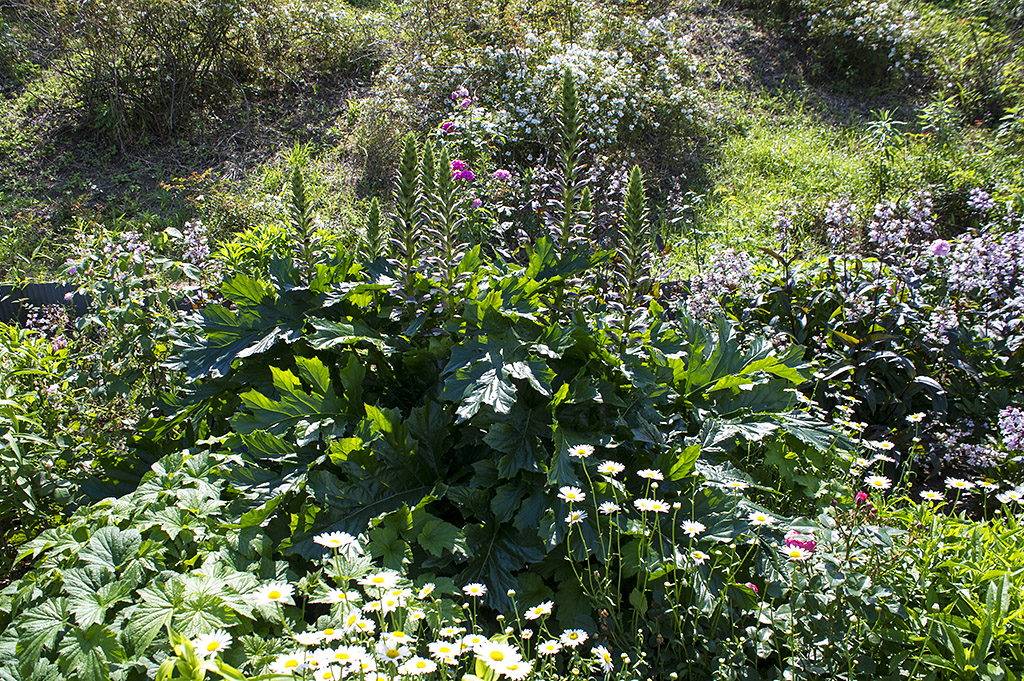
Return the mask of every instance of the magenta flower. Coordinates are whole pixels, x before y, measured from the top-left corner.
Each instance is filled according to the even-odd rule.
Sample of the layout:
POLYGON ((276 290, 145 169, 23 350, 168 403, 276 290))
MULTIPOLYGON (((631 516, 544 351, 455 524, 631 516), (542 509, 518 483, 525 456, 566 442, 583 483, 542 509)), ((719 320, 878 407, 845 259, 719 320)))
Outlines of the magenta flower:
POLYGON ((447 133, 454 129, 455 125, 454 121, 445 121, 441 126, 442 132, 447 133))
POLYGON ((475 179, 475 175, 472 171, 468 169, 462 170, 452 170, 452 178, 458 180, 471 181, 475 179))
POLYGON ((795 547, 803 549, 812 555, 816 551, 816 542, 813 538, 802 534, 794 530, 792 530, 785 535, 785 543, 787 547, 795 547))
POLYGON ((461 108, 467 108, 472 103, 471 99, 467 97, 462 100, 460 104, 461 108))
POLYGON ((754 593, 759 595, 759 591, 756 585, 750 582, 746 582, 745 586, 751 589, 754 593))
POLYGON ((506 181, 511 180, 511 174, 508 170, 502 169, 496 169, 492 175, 494 179, 501 181, 506 181))
POLYGON ((469 97, 469 92, 465 87, 461 87, 451 93, 451 99, 455 100, 469 97))
POLYGON ((477 197, 474 197, 471 202, 471 207, 475 209, 480 208, 483 204, 482 200, 477 197))
POLYGON ((450 161, 451 169, 453 171, 460 171, 465 170, 468 166, 464 161, 457 159, 450 161))
POLYGON ((863 492, 858 492, 855 496, 854 501, 859 504, 863 503, 868 501, 868 497, 867 493, 863 492))
POLYGON ((74 296, 74 293, 69 291, 65 293, 63 297, 65 302, 71 302, 74 296))

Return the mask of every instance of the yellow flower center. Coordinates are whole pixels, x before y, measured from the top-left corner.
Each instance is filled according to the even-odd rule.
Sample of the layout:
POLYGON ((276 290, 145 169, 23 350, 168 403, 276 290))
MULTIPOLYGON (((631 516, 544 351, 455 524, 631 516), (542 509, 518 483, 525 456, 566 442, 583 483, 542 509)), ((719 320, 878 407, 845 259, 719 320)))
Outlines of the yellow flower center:
POLYGON ((386 652, 386 656, 389 658, 395 658, 399 656, 399 651, 396 649, 388 649, 386 652))
POLYGON ((578 634, 576 633, 572 633, 569 635, 569 639, 571 640, 575 640, 578 638, 578 634))
POLYGON ((298 666, 300 662, 296 659, 290 659, 285 662, 284 667, 287 668, 294 668, 298 666))
POLYGON ((502 652, 498 651, 492 651, 489 655, 490 659, 494 660, 499 662, 504 660, 504 656, 502 652))
POLYGON ((280 598, 281 598, 282 595, 280 591, 276 590, 273 590, 268 593, 268 598, 272 600, 276 600, 280 598))
POLYGON ((219 649, 220 643, 216 641, 212 641, 207 644, 206 648, 208 652, 213 652, 219 649))

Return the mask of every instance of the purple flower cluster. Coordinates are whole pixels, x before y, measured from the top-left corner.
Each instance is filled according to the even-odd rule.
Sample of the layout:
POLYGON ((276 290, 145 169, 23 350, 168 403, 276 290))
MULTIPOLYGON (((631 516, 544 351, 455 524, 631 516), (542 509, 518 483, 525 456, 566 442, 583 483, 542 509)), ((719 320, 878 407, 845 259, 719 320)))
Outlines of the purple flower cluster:
POLYGON ((183 255, 183 260, 201 266, 208 261, 210 254, 207 229, 200 219, 184 223, 183 242, 185 249, 183 255))
POLYGON ((824 220, 826 231, 825 235, 828 242, 832 247, 843 249, 855 242, 855 236, 857 219, 856 215, 857 205, 853 203, 847 198, 843 197, 830 203, 826 209, 824 220))
POLYGON ((453 179, 460 180, 471 181, 475 179, 475 175, 465 162, 459 159, 451 160, 451 175, 453 179))
POLYGON ((495 180, 502 181, 509 181, 513 178, 509 170, 503 169, 496 169, 492 175, 495 180))
POLYGON ((688 312, 695 318, 705 320, 712 318, 720 308, 720 300, 724 295, 737 291, 750 282, 752 273, 752 267, 747 253, 728 248, 714 255, 705 270, 692 279, 689 288, 690 294, 686 301, 688 312))
POLYGON ((1005 408, 1000 411, 998 424, 1002 442, 1007 449, 1015 451, 1024 451, 1024 409, 1010 406, 1005 408))
POLYGON ((901 216, 897 206, 892 200, 876 204, 871 221, 867 228, 869 240, 874 244, 880 255, 896 255, 915 245, 935 236, 935 224, 932 209, 932 200, 929 192, 923 191, 907 202, 905 216, 901 216))
POLYGON ((460 87, 459 89, 455 90, 451 93, 451 99, 458 102, 458 106, 465 108, 469 107, 473 100, 468 90, 464 87, 460 87))
POLYGON ((967 202, 967 206, 972 209, 979 212, 987 212, 995 208, 995 203, 987 192, 980 188, 973 188, 970 192, 967 202))

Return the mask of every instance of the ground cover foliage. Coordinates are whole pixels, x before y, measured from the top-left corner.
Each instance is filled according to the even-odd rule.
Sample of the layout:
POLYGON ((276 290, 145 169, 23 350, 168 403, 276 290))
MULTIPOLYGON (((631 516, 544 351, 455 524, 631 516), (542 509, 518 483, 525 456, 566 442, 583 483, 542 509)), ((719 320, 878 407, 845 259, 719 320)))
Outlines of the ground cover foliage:
POLYGON ((258 4, 133 3, 3 7, 6 137, 5 272, 55 272, 78 292, 0 335, 2 469, 0 564, 14 570, 0 596, 0 679, 394 678, 963 678, 1012 679, 1021 677, 1022 317, 1024 252, 1019 147, 1020 16, 1001 3, 803 3, 614 7, 583 3, 258 4), (293 142, 282 127, 206 120, 233 111, 258 120, 280 96, 299 98, 295 116, 326 135, 236 159, 237 167, 161 176, 152 196, 136 185, 104 207, 101 189, 78 194, 57 214, 32 204, 26 172, 51 151, 70 120, 113 159, 226 134, 293 142), (354 90, 337 111, 316 98, 341 81, 354 90), (89 299, 86 315, 68 315, 71 303, 89 299))

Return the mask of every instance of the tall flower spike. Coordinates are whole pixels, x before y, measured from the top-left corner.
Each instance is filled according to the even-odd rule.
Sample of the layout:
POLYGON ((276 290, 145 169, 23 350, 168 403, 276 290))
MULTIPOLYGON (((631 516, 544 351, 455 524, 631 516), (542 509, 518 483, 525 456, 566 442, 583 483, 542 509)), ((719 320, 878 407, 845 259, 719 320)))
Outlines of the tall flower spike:
POLYGON ((419 177, 420 187, 418 195, 420 218, 425 227, 429 229, 436 222, 436 216, 438 199, 437 192, 437 170, 434 159, 434 144, 428 139, 423 146, 419 177))
POLYGON ((455 302, 455 294, 453 290, 456 285, 458 267, 469 248, 469 244, 461 239, 464 220, 461 209, 463 201, 459 196, 451 168, 453 164, 446 147, 441 147, 436 180, 435 221, 427 231, 435 248, 434 254, 430 259, 431 266, 443 284, 446 292, 446 302, 449 308, 453 307, 455 302))
POLYGON ((580 184, 579 169, 581 115, 577 93, 571 71, 567 68, 564 73, 561 91, 560 118, 561 147, 560 151, 561 165, 561 199, 559 207, 561 212, 560 237, 560 244, 563 251, 568 248, 571 235, 574 230, 578 211, 577 200, 578 185, 580 184))
POLYGON ((298 243, 299 253, 302 269, 308 281, 312 279, 313 273, 313 256, 316 238, 314 227, 315 210, 307 195, 304 180, 300 168, 297 164, 293 171, 291 181, 291 201, 289 205, 290 222, 298 243))
POLYGON ((395 206, 392 222, 391 250, 403 280, 406 296, 412 296, 414 277, 422 241, 419 222, 419 208, 417 200, 418 188, 418 156, 415 138, 411 133, 406 139, 402 160, 399 167, 398 179, 395 191, 395 206))
POLYGON ((632 324, 636 317, 635 308, 647 302, 647 291, 650 286, 649 268, 650 256, 650 235, 646 211, 646 203, 641 169, 635 165, 630 174, 624 209, 624 230, 617 251, 619 266, 617 277, 623 292, 624 316, 621 341, 623 349, 632 329, 632 324))

